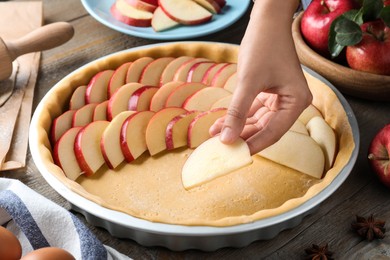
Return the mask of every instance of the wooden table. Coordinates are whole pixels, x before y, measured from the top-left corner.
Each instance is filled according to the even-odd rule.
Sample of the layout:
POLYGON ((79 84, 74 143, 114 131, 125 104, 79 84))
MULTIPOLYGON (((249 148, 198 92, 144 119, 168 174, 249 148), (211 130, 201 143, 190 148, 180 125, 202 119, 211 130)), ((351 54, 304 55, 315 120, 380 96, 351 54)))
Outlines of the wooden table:
MULTIPOLYGON (((195 250, 190 250, 182 252, 173 252, 164 248, 156 247, 149 248, 141 246, 133 241, 114 238, 105 230, 89 225, 81 214, 75 213, 96 235, 102 242, 135 259, 198 259, 202 258, 215 259, 299 259, 305 256, 304 249, 312 244, 318 244, 329 243, 330 250, 334 252, 334 257, 338 259, 365 259, 382 253, 390 257, 390 234, 385 239, 372 242, 363 241, 350 230, 350 224, 355 218, 356 214, 367 216, 372 213, 381 218, 388 221, 390 226, 390 189, 383 187, 369 167, 366 155, 369 143, 377 131, 387 123, 390 123, 390 102, 375 102, 346 96, 357 118, 361 136, 361 145, 357 162, 349 177, 341 187, 319 207, 315 213, 305 218, 302 223, 293 229, 284 231, 272 240, 255 242, 244 248, 229 248, 221 249, 215 252, 203 252, 195 250)), ((44 0, 44 24, 60 21, 70 22, 75 27, 75 35, 73 39, 61 47, 43 52, 35 94, 34 103, 34 108, 50 88, 58 81, 69 73, 83 65, 102 56, 125 49, 158 42, 126 35, 115 31, 99 23, 87 13, 79 0, 44 0)), ((29 153, 27 169, 0 174, 3 177, 16 178, 46 197, 64 207, 70 209, 69 203, 50 187, 42 177, 36 167, 29 153)), ((245 16, 229 28, 217 33, 204 37, 193 39, 204 41, 215 41, 239 44, 244 33, 249 17, 249 10, 245 16)))

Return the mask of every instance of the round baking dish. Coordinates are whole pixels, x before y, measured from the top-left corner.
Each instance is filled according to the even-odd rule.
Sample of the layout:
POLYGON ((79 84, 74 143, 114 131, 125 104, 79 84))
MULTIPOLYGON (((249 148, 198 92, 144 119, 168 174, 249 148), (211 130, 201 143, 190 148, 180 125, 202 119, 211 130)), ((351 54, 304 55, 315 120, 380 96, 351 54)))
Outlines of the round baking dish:
MULTIPOLYGON (((38 169, 49 185, 71 203, 73 209, 83 214, 89 223, 105 228, 115 237, 132 239, 144 246, 162 246, 174 250, 198 249, 206 251, 210 251, 225 247, 243 247, 255 241, 273 238, 282 230, 294 227, 300 223, 305 216, 311 213, 345 181, 353 168, 358 154, 359 146, 359 133, 357 121, 348 103, 339 91, 325 79, 310 69, 303 67, 306 72, 322 82, 333 91, 346 113, 347 119, 352 131, 354 146, 346 163, 342 169, 328 185, 310 199, 286 212, 249 223, 223 227, 207 226, 189 226, 159 223, 149 221, 134 217, 124 213, 104 207, 99 203, 87 199, 81 194, 74 191, 53 173, 58 168, 52 161, 47 131, 50 127, 51 119, 60 112, 60 108, 48 110, 46 106, 48 99, 57 91, 58 86, 63 80, 78 79, 79 71, 90 64, 88 64, 69 75, 54 86, 41 101, 35 111, 31 123, 29 141, 31 154, 38 169), (41 120, 47 118, 46 122, 41 120)), ((145 46, 109 55, 91 63, 104 59, 125 55, 130 51, 135 52, 162 45, 170 45, 179 46, 184 52, 193 44, 201 45, 206 49, 210 46, 217 44, 222 53, 226 45, 228 51, 232 45, 228 44, 199 42, 184 42, 180 43, 168 43, 145 46)), ((202 55, 201 50, 191 54, 202 55)), ((235 44, 234 48, 239 49, 235 44)))

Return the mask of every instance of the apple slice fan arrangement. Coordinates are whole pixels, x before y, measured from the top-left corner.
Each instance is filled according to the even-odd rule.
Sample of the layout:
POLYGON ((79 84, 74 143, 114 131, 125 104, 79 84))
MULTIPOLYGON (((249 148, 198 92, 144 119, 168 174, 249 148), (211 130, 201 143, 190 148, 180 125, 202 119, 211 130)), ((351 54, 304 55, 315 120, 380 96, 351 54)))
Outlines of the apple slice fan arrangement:
POLYGON ((178 26, 189 25, 195 25, 205 23, 211 20, 214 14, 218 14, 221 13, 222 9, 226 4, 226 0, 159 0, 136 1, 134 0, 117 0, 111 7, 110 11, 113 17, 119 21, 132 26, 141 27, 152 27, 157 32, 167 30, 178 26))

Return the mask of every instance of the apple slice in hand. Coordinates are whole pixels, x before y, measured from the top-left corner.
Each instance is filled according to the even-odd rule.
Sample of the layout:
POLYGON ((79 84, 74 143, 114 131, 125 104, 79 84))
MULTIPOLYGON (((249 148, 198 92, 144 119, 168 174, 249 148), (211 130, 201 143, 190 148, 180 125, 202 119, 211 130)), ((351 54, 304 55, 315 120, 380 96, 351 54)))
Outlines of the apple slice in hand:
POLYGON ((239 137, 233 144, 228 145, 221 143, 219 136, 216 136, 202 143, 198 148, 194 150, 185 163, 182 169, 182 182, 185 189, 189 189, 200 185, 227 174, 234 172, 234 171, 251 164, 253 160, 250 154, 250 151, 245 141, 239 137))
POLYGON ((171 81, 161 86, 157 91, 152 98, 150 102, 150 110, 156 112, 164 108, 168 97, 173 91, 175 89, 180 86, 184 84, 183 82, 175 81, 171 81))
POLYGON ((100 145, 102 135, 104 131, 109 124, 109 121, 95 121, 82 128, 78 133, 75 140, 74 146, 74 150, 79 166, 86 176, 91 176, 97 171, 104 165, 105 161, 103 157, 100 145))
POLYGON ((87 86, 85 85, 83 85, 76 88, 71 97, 69 104, 69 110, 76 110, 80 108, 85 105, 85 94, 87 86))
POLYGON ((162 9, 171 19, 183 24, 189 25, 193 25, 203 23, 208 21, 212 19, 212 14, 204 8, 191 0, 159 0, 159 4, 162 9))
POLYGON ((118 20, 128 25, 132 26, 143 27, 147 27, 151 26, 151 22, 153 15, 153 13, 151 12, 138 9, 129 4, 124 0, 118 0, 111 6, 110 10, 111 14, 118 20))
POLYGON ((212 110, 203 112, 198 115, 193 119, 188 128, 188 140, 187 140, 189 148, 195 148, 205 141, 210 138, 209 130, 211 126, 217 119, 226 115, 227 109, 223 108, 218 108, 212 110))
POLYGON ((121 150, 124 157, 127 162, 131 162, 137 158, 141 155, 147 150, 146 139, 146 129, 148 125, 150 120, 155 113, 151 111, 140 111, 128 117, 123 123, 120 133, 120 140, 121 150))
POLYGON ((168 108, 165 108, 159 111, 151 118, 149 123, 146 129, 146 141, 147 147, 149 151, 152 156, 162 151, 167 149, 165 138, 166 134, 166 129, 169 122, 176 116, 187 112, 185 109, 177 107, 172 107, 168 108))
POLYGON ((167 30, 175 27, 179 25, 179 23, 173 20, 168 16, 167 17, 166 13, 159 7, 154 11, 153 16, 151 23, 151 25, 154 30, 154 31, 159 32, 167 30))
POLYGON ((105 161, 110 169, 115 169, 125 158, 122 152, 120 140, 120 136, 123 123, 127 118, 137 112, 133 111, 123 111, 116 116, 110 123, 103 132, 100 145, 102 152, 103 157, 105 161))
POLYGON ((183 104, 186 99, 198 91, 202 89, 207 88, 207 86, 201 83, 194 82, 192 83, 185 83, 174 89, 171 94, 167 97, 165 105, 165 107, 182 107, 183 104))
POLYGON ((153 61, 146 66, 142 72, 139 82, 142 84, 146 85, 155 86, 160 86, 160 80, 162 73, 166 67, 170 62, 174 60, 174 58, 172 57, 161 57, 163 58, 158 58, 153 61))
POLYGON ((114 72, 113 70, 105 70, 98 73, 92 78, 87 87, 85 95, 85 100, 87 104, 90 103, 99 103, 104 101, 107 100, 107 93, 109 82, 114 72))
POLYGON ((319 145, 323 151, 325 158, 325 171, 328 171, 332 166, 335 158, 336 150, 336 136, 334 131, 322 117, 316 116, 311 119, 306 125, 306 127, 309 133, 310 137, 314 139, 319 145))
POLYGON ((126 75, 126 83, 130 83, 139 82, 141 75, 145 67, 154 60, 153 58, 149 57, 141 57, 136 60, 130 65, 126 75))
POLYGON ((173 118, 168 124, 166 130, 166 142, 167 150, 171 150, 177 148, 188 145, 187 144, 188 134, 188 129, 189 125, 192 121, 200 112, 198 111, 189 111, 187 112, 179 115, 173 118))
POLYGON ((157 87, 147 86, 143 86, 135 91, 131 96, 129 99, 128 108, 128 110, 141 111, 149 110, 151 101, 152 98, 159 88, 157 87))
POLYGON ((75 110, 68 110, 54 119, 51 128, 51 140, 54 145, 60 137, 68 130, 72 127, 73 116, 75 112, 75 110))
POLYGON ((277 163, 296 170, 316 178, 320 179, 323 175, 325 163, 325 157, 321 148, 310 136, 292 131, 287 131, 277 142, 261 151, 257 155, 261 156, 277 163))
POLYGON ((109 99, 117 89, 124 85, 125 85, 127 72, 131 64, 131 62, 127 62, 118 67, 114 72, 111 78, 110 79, 108 86, 108 90, 107 95, 109 99))
POLYGON ((53 151, 53 158, 56 164, 61 167, 65 174, 68 179, 75 180, 83 173, 77 161, 74 150, 74 145, 76 137, 82 127, 74 127, 65 132, 61 138, 56 142, 53 151))
POLYGON ((192 110, 205 111, 210 110, 211 106, 217 101, 225 97, 233 95, 230 92, 222 88, 216 87, 207 87, 198 91, 186 99, 183 104, 182 107, 187 110, 192 110))

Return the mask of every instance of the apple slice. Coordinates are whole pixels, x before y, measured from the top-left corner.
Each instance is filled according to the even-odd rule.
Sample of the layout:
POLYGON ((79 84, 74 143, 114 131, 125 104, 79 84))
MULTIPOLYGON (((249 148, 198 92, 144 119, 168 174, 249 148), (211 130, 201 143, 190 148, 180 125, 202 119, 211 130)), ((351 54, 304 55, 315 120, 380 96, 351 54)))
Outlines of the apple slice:
POLYGON ((211 83, 216 73, 223 67, 228 65, 228 63, 217 63, 212 66, 206 71, 204 76, 202 80, 202 84, 203 83, 207 85, 211 85, 211 83))
POLYGON ((102 135, 100 146, 104 160, 110 169, 115 169, 120 163, 124 161, 125 158, 122 152, 120 139, 121 131, 122 126, 124 121, 130 116, 137 112, 133 111, 123 111, 116 116, 105 129, 102 135))
POLYGON ((77 87, 73 93, 69 102, 69 110, 76 110, 80 108, 85 105, 85 94, 87 86, 86 85, 82 85, 82 86, 77 87))
POLYGON ((216 63, 208 61, 206 62, 199 62, 194 64, 190 69, 188 73, 187 80, 187 82, 201 82, 206 72, 209 68, 215 64, 216 63))
POLYGON ((305 124, 303 124, 300 120, 296 120, 289 130, 292 131, 294 131, 302 134, 309 135, 308 129, 307 129, 305 124))
POLYGON ((194 2, 198 3, 200 5, 210 12, 214 14, 220 13, 221 12, 221 8, 219 4, 216 1, 212 0, 194 0, 194 2))
POLYGON ((93 121, 93 115, 95 108, 98 104, 99 103, 89 103, 91 104, 87 104, 74 112, 72 119, 72 127, 80 126, 84 126, 88 124, 93 121))
POLYGON ((146 141, 147 147, 149 151, 152 156, 162 151, 167 149, 165 140, 166 130, 168 123, 176 116, 183 113, 187 112, 185 109, 177 107, 171 107, 169 108, 165 108, 155 113, 155 115, 151 118, 149 123, 146 129, 146 141))
POLYGON ((226 108, 226 110, 229 106, 231 102, 233 95, 228 95, 230 96, 227 96, 218 100, 213 104, 212 105, 210 109, 211 110, 217 108, 226 108))
POLYGON ((203 112, 198 115, 193 119, 188 128, 188 137, 187 144, 189 148, 195 148, 205 141, 211 137, 209 133, 209 129, 211 126, 217 119, 226 115, 227 109, 222 108, 219 108, 203 112))
POLYGON ((198 111, 189 111, 187 112, 179 115, 173 118, 168 124, 166 130, 166 134, 165 138, 166 142, 167 150, 171 150, 177 148, 187 145, 188 133, 188 129, 189 125, 192 121, 200 112, 198 111))
POLYGON ((157 87, 148 86, 144 86, 138 89, 130 96, 128 106, 128 110, 141 111, 149 110, 151 101, 152 98, 159 88, 157 87))
POLYGON ((107 95, 109 99, 117 89, 126 84, 126 75, 129 68, 131 64, 131 62, 127 62, 118 67, 114 72, 111 78, 110 79, 108 86, 108 90, 107 95))
POLYGON ((129 100, 133 93, 142 87, 143 87, 143 85, 135 82, 136 83, 128 83, 118 89, 112 96, 109 100, 108 102, 107 111, 107 117, 110 122, 116 115, 117 115, 121 112, 129 110, 128 109, 129 100))
POLYGON ((105 101, 101 103, 97 104, 93 112, 92 119, 92 121, 96 121, 100 120, 107 121, 107 112, 108 100, 105 101))
POLYGON ((298 118, 301 121, 306 125, 310 120, 312 118, 316 116, 323 117, 321 113, 314 105, 310 104, 301 114, 298 118))
POLYGON ((237 64, 235 63, 231 63, 219 69, 216 73, 211 82, 211 86, 223 88, 226 82, 232 74, 236 73, 237 69, 237 64))
POLYGON ((215 2, 218 2, 216 3, 220 6, 221 10, 226 4, 226 0, 215 0, 215 2))
POLYGON ((154 60, 153 58, 149 57, 142 57, 136 60, 130 65, 126 75, 126 83, 130 83, 139 82, 140 77, 145 67, 154 60))
POLYGON ((224 85, 223 88, 231 92, 232 93, 233 93, 237 86, 237 81, 238 83, 237 76, 237 72, 234 72, 227 80, 224 85))
POLYGON ((132 115, 127 118, 123 123, 120 134, 120 139, 121 150, 124 157, 127 162, 131 162, 137 158, 147 150, 146 139, 146 129, 151 119, 155 113, 151 111, 139 111, 132 115))
POLYGON ((94 121, 81 129, 76 136, 74 146, 74 150, 77 161, 81 169, 86 176, 90 176, 94 174, 99 168, 103 166, 105 162, 102 153, 100 146, 101 137, 104 131, 109 124, 109 121, 94 121))
POLYGON ((74 127, 67 130, 55 144, 53 151, 53 157, 54 161, 63 171, 67 178, 74 181, 83 173, 77 161, 74 150, 74 145, 76 136, 82 127, 74 127))
POLYGON ((193 58, 193 59, 188 61, 180 66, 175 73, 173 80, 175 81, 179 81, 186 82, 188 77, 189 72, 193 65, 200 62, 206 62, 210 60, 203 58, 193 58))
POLYGON ((212 14, 204 8, 191 0, 159 0, 159 4, 162 9, 171 19, 183 24, 189 25, 193 25, 203 23, 208 21, 212 19, 212 14))
POLYGON ((217 101, 225 97, 233 95, 230 92, 222 88, 216 87, 207 87, 198 91, 186 99, 182 106, 184 109, 188 110, 192 110, 205 111, 210 110, 211 106, 217 101))
POLYGON ((165 105, 165 107, 182 107, 183 104, 186 99, 198 91, 207 87, 207 86, 201 83, 197 83, 195 82, 193 83, 185 83, 174 89, 171 94, 167 97, 165 105))
POLYGON ((322 150, 325 156, 325 171, 328 171, 332 166, 335 158, 337 142, 336 141, 336 136, 334 131, 322 117, 315 116, 305 125, 308 131, 310 136, 318 143, 322 150))
POLYGON ((160 5, 158 4, 158 0, 140 0, 146 3, 148 3, 155 6, 156 6, 160 5))
POLYGON ((164 108, 165 106, 166 101, 169 95, 179 86, 184 84, 183 82, 175 81, 171 81, 161 86, 157 91, 152 98, 150 102, 150 107, 149 109, 156 112, 164 108))
POLYGON ((185 163, 182 169, 182 182, 185 189, 189 189, 200 185, 222 176, 226 175, 250 164, 253 162, 248 145, 246 143, 243 139, 239 138, 234 143, 229 145, 223 144, 218 136, 216 136, 202 143, 198 148, 194 150, 185 163))
POLYGON ((153 13, 156 10, 157 6, 158 5, 151 4, 144 1, 138 0, 125 0, 126 4, 127 3, 136 9, 153 13))
POLYGON ((107 100, 107 91, 109 82, 114 72, 113 70, 105 70, 96 74, 90 81, 86 89, 85 98, 85 102, 86 104, 93 103, 99 103, 104 101, 107 100))
POLYGON ((166 67, 170 62, 174 60, 174 58, 172 57, 161 57, 163 58, 158 58, 148 64, 144 69, 141 74, 139 82, 142 84, 152 86, 160 86, 160 80, 162 73, 166 67))
POLYGON ((154 31, 159 32, 168 30, 175 27, 179 25, 179 23, 173 20, 168 16, 165 13, 159 6, 155 11, 152 18, 151 25, 154 30, 154 31))
MULTIPOLYGON (((181 66, 189 61, 194 59, 193 57, 185 56, 181 56, 174 59, 174 60, 167 65, 163 72, 161 76, 160 83, 161 86, 165 84, 174 80, 174 77, 176 72, 181 66)), ((175 80, 178 81, 180 80, 175 80)))
POLYGON ((111 6, 110 10, 111 14, 119 21, 131 26, 142 27, 147 27, 151 26, 151 22, 153 15, 153 13, 151 12, 138 9, 130 5, 124 0, 118 0, 111 6))
POLYGON ((76 110, 68 110, 53 120, 51 128, 51 140, 54 145, 60 137, 69 129, 73 126, 72 125, 73 116, 76 110))
POLYGON ((280 164, 316 178, 319 179, 323 176, 325 162, 325 158, 321 148, 310 136, 292 131, 287 131, 277 142, 270 146, 259 152, 258 155, 280 164))

